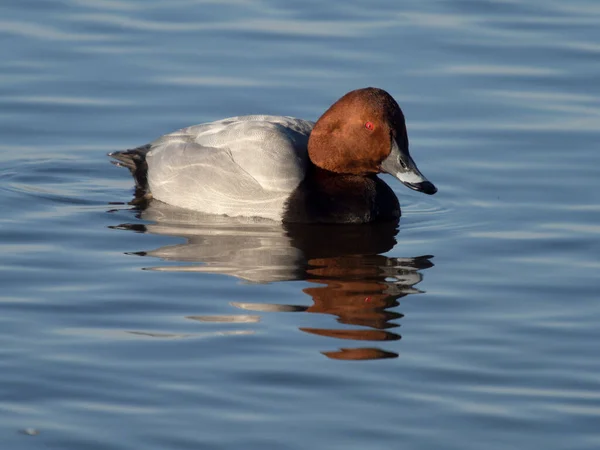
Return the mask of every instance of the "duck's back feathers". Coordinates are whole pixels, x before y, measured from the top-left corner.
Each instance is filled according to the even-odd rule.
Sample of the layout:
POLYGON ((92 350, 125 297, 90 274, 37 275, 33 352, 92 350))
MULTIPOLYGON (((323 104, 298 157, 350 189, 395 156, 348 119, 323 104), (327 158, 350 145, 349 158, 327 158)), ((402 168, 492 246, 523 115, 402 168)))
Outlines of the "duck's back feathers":
POLYGON ((276 116, 241 116, 189 127, 164 136, 142 148, 111 155, 131 170, 137 180, 136 173, 141 172, 147 173, 147 187, 154 198, 175 206, 217 214, 225 214, 231 216, 259 216, 281 221, 285 201, 304 178, 308 166, 307 143, 313 123, 299 119, 276 116))

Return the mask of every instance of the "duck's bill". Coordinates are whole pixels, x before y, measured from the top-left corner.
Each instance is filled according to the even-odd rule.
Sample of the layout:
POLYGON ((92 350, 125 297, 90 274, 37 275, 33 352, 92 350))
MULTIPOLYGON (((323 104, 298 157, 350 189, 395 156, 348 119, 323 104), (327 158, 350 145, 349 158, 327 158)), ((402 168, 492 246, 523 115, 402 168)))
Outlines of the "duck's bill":
POLYGON ((430 195, 437 193, 437 188, 428 180, 421 173, 407 150, 403 151, 400 150, 394 138, 392 141, 392 149, 389 156, 383 162, 381 166, 382 171, 390 174, 396 178, 409 188, 430 195))

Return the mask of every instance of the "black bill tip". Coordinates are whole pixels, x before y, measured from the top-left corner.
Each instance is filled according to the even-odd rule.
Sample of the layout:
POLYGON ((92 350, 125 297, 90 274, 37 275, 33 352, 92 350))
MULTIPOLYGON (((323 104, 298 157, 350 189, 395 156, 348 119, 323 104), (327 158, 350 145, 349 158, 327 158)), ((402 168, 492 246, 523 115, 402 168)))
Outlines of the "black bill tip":
POLYGON ((406 186, 412 189, 417 191, 422 192, 428 195, 432 195, 436 193, 437 189, 434 184, 428 181, 423 181, 425 182, 415 183, 404 183, 406 186))

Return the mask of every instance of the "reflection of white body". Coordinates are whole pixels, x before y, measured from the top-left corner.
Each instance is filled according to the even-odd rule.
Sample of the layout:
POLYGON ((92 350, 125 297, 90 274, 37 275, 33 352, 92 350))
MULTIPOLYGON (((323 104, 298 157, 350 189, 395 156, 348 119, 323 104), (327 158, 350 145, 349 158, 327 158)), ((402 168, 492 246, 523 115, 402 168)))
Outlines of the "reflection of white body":
POLYGON ((164 136, 151 143, 151 149, 145 158, 148 164, 148 183, 153 197, 166 203, 188 209, 232 216, 255 216, 281 221, 285 201, 304 178, 309 163, 307 151, 308 139, 314 123, 300 119, 278 116, 241 116, 189 127, 164 136))
POLYGON ((142 218, 156 223, 145 226, 149 233, 184 237, 187 242, 183 244, 162 247, 144 254, 170 261, 200 263, 196 265, 180 265, 153 267, 151 270, 205 272, 231 275, 250 282, 261 283, 296 279, 298 269, 304 261, 302 252, 293 246, 282 225, 268 220, 254 219, 242 217, 236 218, 212 215, 178 208, 159 202, 153 201, 143 213, 142 218))
MULTIPOLYGON (((353 226, 344 225, 323 227, 318 229, 310 225, 303 225, 290 229, 282 224, 263 219, 241 217, 235 218, 208 214, 175 207, 158 201, 151 201, 140 217, 153 223, 144 226, 149 233, 186 238, 185 243, 161 247, 157 249, 143 252, 144 255, 163 259, 167 261, 193 264, 155 266, 148 269, 162 271, 216 273, 231 275, 249 282, 260 283, 306 279, 305 269, 311 258, 321 258, 321 255, 310 255, 314 250, 305 247, 313 244, 317 234, 324 233, 329 247, 321 249, 319 243, 316 250, 324 251, 332 258, 348 255, 352 258, 360 251, 370 256, 390 250, 395 241, 393 237, 397 231, 393 226, 384 228, 375 225, 353 226), (382 244, 378 237, 389 233, 388 239, 382 244), (366 245, 358 250, 357 239, 366 245), (341 239, 337 243, 328 232, 341 239), (300 239, 303 234, 306 239, 300 239)), ((413 286, 422 280, 414 258, 387 258, 385 263, 379 269, 387 284, 387 294, 392 295, 409 294, 419 292, 413 286)))

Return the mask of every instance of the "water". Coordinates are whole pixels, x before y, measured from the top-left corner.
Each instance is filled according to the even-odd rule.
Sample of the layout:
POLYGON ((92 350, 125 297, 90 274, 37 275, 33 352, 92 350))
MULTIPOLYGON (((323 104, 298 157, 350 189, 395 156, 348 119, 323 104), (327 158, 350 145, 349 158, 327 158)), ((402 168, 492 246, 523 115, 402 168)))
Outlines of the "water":
POLYGON ((600 223, 598 144, 600 137, 600 7, 595 1, 508 1, 362 2, 204 1, 28 1, 0 4, 0 367, 0 441, 6 449, 325 448, 505 449, 510 448, 593 449, 600 447, 599 273, 600 223), (153 207, 141 213, 129 205, 133 185, 128 173, 109 164, 106 153, 144 143, 183 126, 245 113, 283 114, 314 120, 344 92, 369 85, 385 88, 399 101, 406 115, 413 154, 423 173, 439 187, 439 194, 428 198, 386 178, 400 198, 404 213, 399 227, 290 227, 199 222, 168 208, 153 207))

